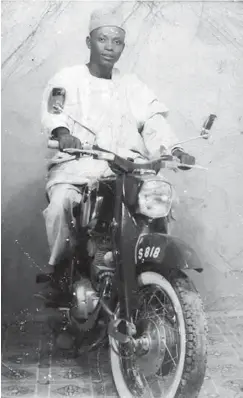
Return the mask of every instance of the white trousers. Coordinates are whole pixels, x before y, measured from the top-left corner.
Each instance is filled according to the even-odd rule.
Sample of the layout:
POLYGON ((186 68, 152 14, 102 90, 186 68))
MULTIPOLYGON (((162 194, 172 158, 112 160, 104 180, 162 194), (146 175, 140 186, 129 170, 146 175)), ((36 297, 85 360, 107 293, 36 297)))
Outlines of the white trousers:
POLYGON ((71 255, 72 250, 76 242, 76 234, 77 232, 76 219, 74 215, 74 207, 79 204, 80 204, 82 196, 78 188, 70 184, 57 184, 52 186, 48 192, 50 202, 47 208, 42 212, 45 220, 48 243, 51 253, 49 263, 52 266, 57 265, 63 258, 67 258, 67 256, 71 255))

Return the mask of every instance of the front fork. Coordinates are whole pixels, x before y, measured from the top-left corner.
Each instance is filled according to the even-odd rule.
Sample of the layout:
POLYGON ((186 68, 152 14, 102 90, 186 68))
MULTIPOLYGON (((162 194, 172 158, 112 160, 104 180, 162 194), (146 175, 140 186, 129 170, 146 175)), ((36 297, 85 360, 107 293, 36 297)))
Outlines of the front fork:
POLYGON ((119 319, 113 319, 109 327, 109 334, 116 339, 121 340, 122 336, 133 336, 136 332, 136 328, 132 321, 132 315, 133 311, 136 307, 137 301, 137 284, 136 267, 134 259, 134 254, 137 238, 137 234, 134 222, 130 214, 123 201, 123 191, 125 176, 124 175, 116 179, 116 198, 114 216, 112 224, 113 252, 116 268, 116 272, 115 279, 117 288, 119 307, 119 319))

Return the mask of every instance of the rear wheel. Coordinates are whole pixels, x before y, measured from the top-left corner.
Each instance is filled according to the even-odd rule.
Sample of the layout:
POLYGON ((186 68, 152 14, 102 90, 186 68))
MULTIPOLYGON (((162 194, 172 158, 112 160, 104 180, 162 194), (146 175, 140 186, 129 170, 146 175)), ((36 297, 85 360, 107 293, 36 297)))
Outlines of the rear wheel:
POLYGON ((110 355, 113 378, 120 397, 130 398, 134 397, 193 398, 198 396, 204 378, 206 366, 206 321, 200 297, 193 284, 183 273, 176 273, 169 281, 157 272, 151 271, 145 271, 138 276, 139 290, 139 304, 133 315, 133 320, 137 329, 137 333, 132 342, 124 344, 119 343, 110 337, 110 355))

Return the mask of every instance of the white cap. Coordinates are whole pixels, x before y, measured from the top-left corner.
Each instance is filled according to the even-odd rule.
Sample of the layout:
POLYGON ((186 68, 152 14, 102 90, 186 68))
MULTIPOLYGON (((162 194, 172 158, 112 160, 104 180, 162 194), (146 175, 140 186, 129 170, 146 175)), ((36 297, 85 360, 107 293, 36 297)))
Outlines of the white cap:
POLYGON ((125 21, 124 17, 119 9, 115 8, 112 8, 104 7, 100 9, 98 9, 93 11, 90 18, 89 31, 90 33, 94 30, 101 27, 112 26, 119 28, 125 31, 125 26, 124 28, 125 21))

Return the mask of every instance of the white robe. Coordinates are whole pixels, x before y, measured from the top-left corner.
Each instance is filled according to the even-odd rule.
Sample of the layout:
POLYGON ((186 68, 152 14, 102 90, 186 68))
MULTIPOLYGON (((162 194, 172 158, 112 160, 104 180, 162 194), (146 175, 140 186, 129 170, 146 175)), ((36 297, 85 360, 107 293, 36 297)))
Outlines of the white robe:
MULTIPOLYGON (((110 150, 118 154, 132 156, 129 151, 133 149, 151 157, 157 156, 161 145, 167 148, 173 148, 178 140, 166 120, 168 110, 165 105, 158 100, 152 91, 133 74, 121 75, 117 69, 113 69, 112 80, 104 79, 95 77, 91 75, 86 65, 77 65, 70 67, 64 68, 49 81, 43 95, 41 120, 42 124, 42 129, 50 139, 52 130, 62 126, 68 128, 73 135, 79 138, 81 142, 87 142, 91 144, 96 144, 105 149, 110 150), (48 101, 51 90, 56 87, 66 89, 66 99, 62 113, 58 115, 48 112, 48 101)), ((67 154, 59 152, 52 160, 52 166, 48 175, 47 189, 58 183, 81 184, 91 179, 96 179, 112 173, 106 162, 92 159, 87 157, 54 165, 56 161, 71 158, 67 154)))

